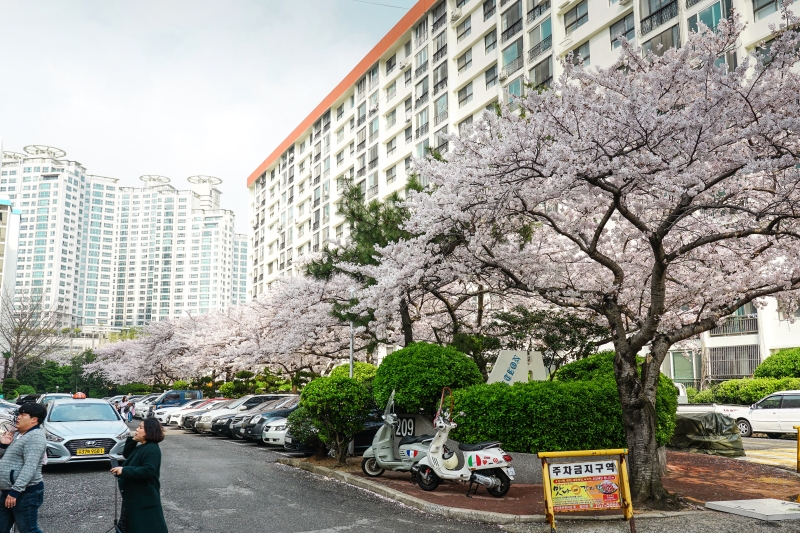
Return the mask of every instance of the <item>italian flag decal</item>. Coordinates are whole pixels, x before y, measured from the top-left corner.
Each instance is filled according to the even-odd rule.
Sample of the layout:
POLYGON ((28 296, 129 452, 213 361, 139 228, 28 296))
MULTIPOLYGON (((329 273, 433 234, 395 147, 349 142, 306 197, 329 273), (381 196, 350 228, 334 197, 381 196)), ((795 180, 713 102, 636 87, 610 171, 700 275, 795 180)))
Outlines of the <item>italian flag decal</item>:
POLYGON ((483 464, 479 456, 475 455, 470 455, 467 459, 467 463, 469 467, 474 467, 479 466, 483 464))

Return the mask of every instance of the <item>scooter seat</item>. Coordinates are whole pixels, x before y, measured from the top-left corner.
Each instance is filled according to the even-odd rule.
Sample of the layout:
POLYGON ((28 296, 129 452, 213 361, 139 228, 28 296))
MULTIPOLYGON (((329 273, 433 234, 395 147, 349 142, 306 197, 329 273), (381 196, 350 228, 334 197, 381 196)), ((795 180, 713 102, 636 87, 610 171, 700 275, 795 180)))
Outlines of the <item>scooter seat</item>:
POLYGON ((435 437, 432 435, 421 435, 417 436, 406 436, 402 437, 399 443, 400 446, 405 445, 417 443, 421 443, 427 440, 431 440, 435 437))
POLYGON ((474 444, 469 444, 459 443, 459 450, 466 451, 477 451, 495 447, 499 447, 502 443, 499 441, 487 441, 474 444))

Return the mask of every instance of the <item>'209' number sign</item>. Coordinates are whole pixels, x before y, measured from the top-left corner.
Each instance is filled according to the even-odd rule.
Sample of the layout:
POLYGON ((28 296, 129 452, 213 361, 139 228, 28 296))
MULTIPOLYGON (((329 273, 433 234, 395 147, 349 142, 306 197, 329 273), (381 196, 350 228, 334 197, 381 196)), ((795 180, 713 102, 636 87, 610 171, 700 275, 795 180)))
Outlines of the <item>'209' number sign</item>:
POLYGON ((395 434, 397 436, 414 436, 414 418, 404 418, 400 417, 398 421, 395 434))
POLYGON ((512 381, 515 372, 520 362, 520 357, 515 355, 512 359, 504 375, 503 379, 508 382, 512 381))

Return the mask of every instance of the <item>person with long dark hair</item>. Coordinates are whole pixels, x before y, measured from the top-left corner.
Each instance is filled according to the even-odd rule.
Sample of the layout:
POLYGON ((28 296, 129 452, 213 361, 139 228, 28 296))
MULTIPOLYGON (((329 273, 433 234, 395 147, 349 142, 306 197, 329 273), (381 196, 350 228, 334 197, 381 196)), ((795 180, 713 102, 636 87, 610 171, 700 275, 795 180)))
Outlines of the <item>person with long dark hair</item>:
POLYGON ((160 422, 154 418, 147 418, 139 425, 132 437, 128 437, 122 453, 125 458, 124 466, 112 468, 111 472, 117 476, 123 502, 117 528, 124 533, 168 533, 160 498, 160 476, 161 452, 158 444, 165 438, 160 422))

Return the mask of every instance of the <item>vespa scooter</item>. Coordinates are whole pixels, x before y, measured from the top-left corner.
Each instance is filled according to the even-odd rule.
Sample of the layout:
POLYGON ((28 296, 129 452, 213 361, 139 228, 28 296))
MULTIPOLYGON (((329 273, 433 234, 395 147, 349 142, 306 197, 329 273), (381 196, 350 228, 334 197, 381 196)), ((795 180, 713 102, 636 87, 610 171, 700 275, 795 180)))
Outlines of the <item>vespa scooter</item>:
POLYGON ((430 442, 435 437, 431 435, 411 436, 403 436, 398 443, 399 459, 395 453, 394 447, 398 418, 394 412, 394 390, 389 397, 383 418, 384 424, 377 432, 373 439, 372 446, 365 451, 362 461, 362 471, 369 477, 381 476, 386 469, 396 471, 410 471, 412 467, 426 455, 430 442))
MULTIPOLYGON (((483 485, 492 496, 501 497, 507 493, 515 474, 514 468, 507 466, 513 459, 500 448, 500 442, 496 441, 483 442, 471 445, 459 443, 459 450, 464 451, 464 466, 458 470, 458 459, 454 452, 448 449, 446 445, 449 432, 458 426, 452 421, 453 401, 450 388, 444 387, 440 403, 434 422, 437 432, 429 447, 428 454, 412 468, 412 478, 424 491, 434 491, 443 480, 452 480, 470 484, 465 495, 471 498, 473 483, 477 492, 478 486, 483 485)), ((465 416, 463 412, 456 416, 465 416)))

